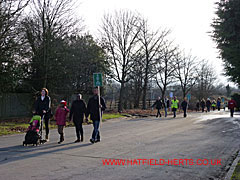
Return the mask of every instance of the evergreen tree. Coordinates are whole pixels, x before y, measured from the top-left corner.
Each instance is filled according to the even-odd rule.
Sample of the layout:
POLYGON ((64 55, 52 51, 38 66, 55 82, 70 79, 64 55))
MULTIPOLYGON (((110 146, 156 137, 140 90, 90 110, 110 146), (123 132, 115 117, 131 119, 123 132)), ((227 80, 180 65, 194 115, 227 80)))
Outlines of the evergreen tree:
POLYGON ((212 26, 214 29, 212 37, 217 44, 217 48, 218 48, 221 56, 225 64, 226 75, 230 76, 232 81, 236 83, 240 84, 240 70, 239 72, 240 64, 240 0, 222 0, 216 4, 218 7, 216 12, 217 18, 213 20, 212 26))

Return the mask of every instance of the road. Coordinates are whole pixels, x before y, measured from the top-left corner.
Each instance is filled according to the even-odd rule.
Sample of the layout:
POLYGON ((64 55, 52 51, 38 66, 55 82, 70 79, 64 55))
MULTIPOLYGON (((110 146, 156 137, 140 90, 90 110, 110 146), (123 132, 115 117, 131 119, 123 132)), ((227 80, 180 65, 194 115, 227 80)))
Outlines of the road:
POLYGON ((203 179, 223 179, 235 155, 239 149, 240 141, 240 115, 230 119, 228 112, 223 111, 219 112, 215 111, 210 113, 190 113, 187 118, 182 118, 182 114, 175 119, 171 117, 163 118, 150 117, 148 118, 123 119, 109 120, 103 123, 101 130, 102 139, 100 143, 92 144, 89 141, 92 129, 91 125, 84 126, 85 139, 84 142, 75 144, 75 132, 74 128, 65 128, 65 141, 62 145, 57 144, 58 138, 57 130, 51 130, 50 142, 37 147, 30 146, 26 147, 21 146, 25 134, 18 135, 4 136, 0 137, 0 179, 7 180, 14 180, 29 179, 44 180, 49 179, 53 180, 96 179, 100 180, 117 179, 157 179, 169 180, 182 179, 186 180, 203 179), (102 165, 105 159, 109 160, 124 159, 129 163, 124 165, 102 165), (218 165, 201 165, 201 162, 206 164, 207 160, 209 161, 218 159, 218 165), (164 159, 167 163, 163 165, 159 165, 160 159, 164 159), (190 166, 190 158, 195 164, 190 166), (142 159, 147 159, 144 165, 142 159), (180 160, 185 162, 179 164, 180 160))

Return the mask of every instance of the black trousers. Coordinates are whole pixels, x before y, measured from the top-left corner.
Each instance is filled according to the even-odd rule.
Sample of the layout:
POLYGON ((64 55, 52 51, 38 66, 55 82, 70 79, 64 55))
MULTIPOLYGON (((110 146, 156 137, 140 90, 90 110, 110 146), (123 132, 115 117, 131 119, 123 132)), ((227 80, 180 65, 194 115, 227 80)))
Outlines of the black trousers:
POLYGON ((172 108, 173 114, 175 119, 176 116, 176 113, 177 109, 176 108, 172 108))
POLYGON ((231 118, 232 116, 233 118, 234 110, 235 109, 230 109, 231 118))
POLYGON ((81 140, 83 140, 83 129, 82 125, 83 121, 74 121, 74 124, 75 126, 77 139, 80 140, 80 136, 81 136, 81 140))
POLYGON ((42 119, 43 115, 44 115, 44 117, 43 121, 44 119, 45 130, 47 137, 49 134, 49 118, 48 114, 45 114, 46 115, 42 114, 40 114, 40 115, 42 119))
POLYGON ((160 109, 157 109, 157 113, 156 117, 158 117, 158 115, 161 117, 160 109))
POLYGON ((187 117, 187 113, 185 112, 187 112, 187 108, 183 108, 184 113, 184 117, 187 117))

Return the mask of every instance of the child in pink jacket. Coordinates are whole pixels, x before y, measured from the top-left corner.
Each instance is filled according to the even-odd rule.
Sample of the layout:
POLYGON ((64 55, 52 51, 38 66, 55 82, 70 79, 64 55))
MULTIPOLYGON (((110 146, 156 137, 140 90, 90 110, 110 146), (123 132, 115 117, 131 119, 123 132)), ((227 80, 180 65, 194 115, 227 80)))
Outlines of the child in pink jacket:
POLYGON ((63 100, 60 102, 60 106, 57 109, 55 115, 56 124, 58 125, 58 132, 60 135, 60 141, 57 143, 60 144, 64 141, 64 134, 63 129, 66 124, 66 117, 69 111, 70 110, 66 107, 67 103, 67 102, 63 100))

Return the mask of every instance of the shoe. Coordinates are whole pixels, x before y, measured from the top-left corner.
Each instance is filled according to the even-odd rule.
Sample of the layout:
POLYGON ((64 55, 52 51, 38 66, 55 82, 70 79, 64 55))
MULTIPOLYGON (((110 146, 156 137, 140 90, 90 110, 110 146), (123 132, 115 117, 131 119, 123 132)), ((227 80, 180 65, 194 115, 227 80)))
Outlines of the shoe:
POLYGON ((100 142, 100 139, 96 140, 95 139, 95 143, 100 142))
POLYGON ((80 139, 78 139, 73 143, 76 143, 80 142, 80 139))
POLYGON ((45 137, 45 141, 48 142, 49 140, 49 136, 47 134, 45 137))
POLYGON ((58 144, 61 144, 61 141, 59 141, 58 144))
POLYGON ((90 143, 91 141, 92 145, 95 141, 96 140, 90 139, 90 143))
POLYGON ((80 140, 82 143, 84 139, 82 136, 80 140))

